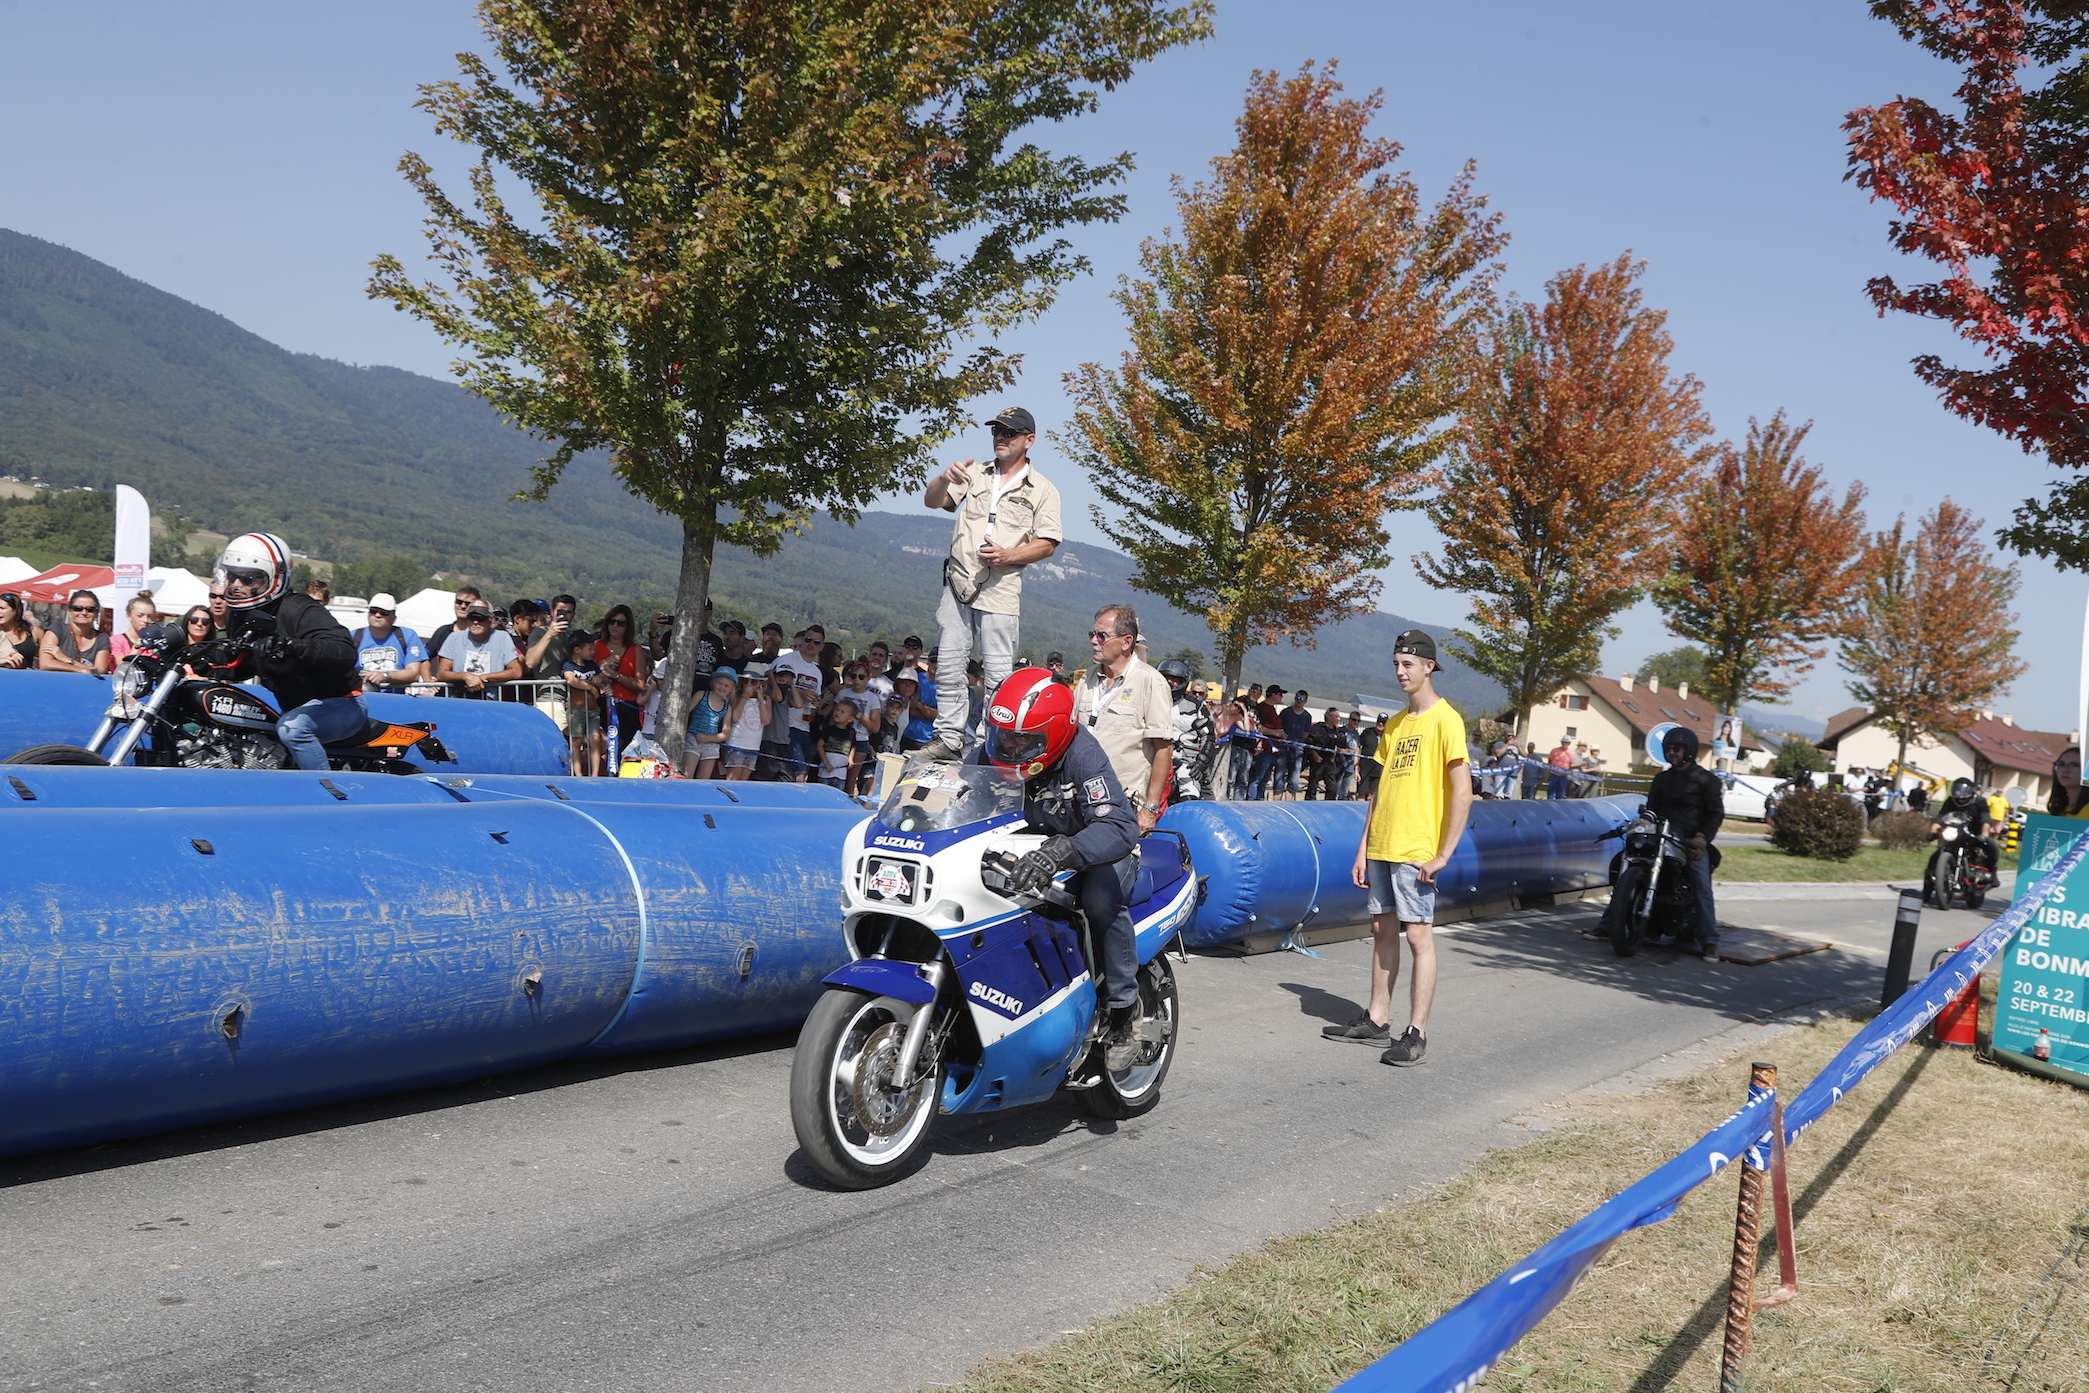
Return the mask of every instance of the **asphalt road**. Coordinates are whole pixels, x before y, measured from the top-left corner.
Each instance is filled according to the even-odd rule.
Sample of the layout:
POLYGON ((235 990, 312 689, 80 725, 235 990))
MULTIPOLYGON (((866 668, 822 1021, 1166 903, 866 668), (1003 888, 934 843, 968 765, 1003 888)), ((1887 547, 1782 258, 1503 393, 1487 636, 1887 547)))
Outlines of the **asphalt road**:
MULTIPOLYGON (((9 1259, 0 1280, 0 1390, 214 1390, 835 1390, 903 1389, 953 1379, 985 1357, 1040 1343, 1278 1234, 1318 1226, 1437 1182, 1520 1133, 1501 1120, 1735 1024, 1792 1006, 1877 992, 1894 904, 1809 886, 1798 899, 1733 900, 1721 919, 1834 939, 1834 949, 1751 969, 1657 952, 1625 962, 1581 936, 1589 908, 1533 912, 1444 930, 1440 995, 1425 1065, 1387 1069, 1372 1051, 1320 1041, 1319 1026, 1351 1015, 1365 977, 1366 944, 1331 945, 1319 961, 1291 954, 1197 957, 1180 972, 1186 1040, 1158 1109, 1129 1124, 1097 1123, 1070 1102, 942 1126, 936 1156, 910 1180, 866 1195, 824 1189, 797 1155, 786 1111, 789 1038, 571 1068, 0 1164, 0 1202, 9 1259)), ((1985 917, 1927 915, 1917 968, 1985 917)))

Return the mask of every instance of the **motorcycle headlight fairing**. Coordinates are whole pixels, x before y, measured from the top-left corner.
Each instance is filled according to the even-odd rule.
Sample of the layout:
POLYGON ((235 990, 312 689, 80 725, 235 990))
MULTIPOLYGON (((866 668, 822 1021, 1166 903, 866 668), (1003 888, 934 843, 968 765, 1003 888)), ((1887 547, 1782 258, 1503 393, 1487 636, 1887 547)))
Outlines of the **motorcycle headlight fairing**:
POLYGON ((1942 829, 1941 836, 1944 841, 1955 841, 1959 835, 1959 828, 1948 826, 1942 829))

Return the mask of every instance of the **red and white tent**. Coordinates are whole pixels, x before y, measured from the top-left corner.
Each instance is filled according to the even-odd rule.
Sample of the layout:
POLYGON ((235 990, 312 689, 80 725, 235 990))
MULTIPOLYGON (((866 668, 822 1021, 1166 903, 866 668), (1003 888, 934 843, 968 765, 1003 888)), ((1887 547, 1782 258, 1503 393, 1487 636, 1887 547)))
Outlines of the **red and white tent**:
POLYGON ((63 603, 77 589, 97 590, 113 586, 114 576, 112 567, 84 565, 59 565, 8 586, 31 602, 44 603, 63 603))

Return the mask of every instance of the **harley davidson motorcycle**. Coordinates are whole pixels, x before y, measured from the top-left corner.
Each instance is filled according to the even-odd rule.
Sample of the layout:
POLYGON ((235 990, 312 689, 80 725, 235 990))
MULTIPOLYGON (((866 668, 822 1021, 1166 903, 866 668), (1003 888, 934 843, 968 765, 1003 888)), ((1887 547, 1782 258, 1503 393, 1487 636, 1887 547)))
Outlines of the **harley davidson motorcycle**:
POLYGON ((1159 831, 1144 838, 1130 910, 1137 937, 1140 1042, 1133 1063, 1116 1073, 1104 1067, 1106 1012, 1098 1007, 1100 925, 1088 924, 1063 879, 1037 896, 1017 894, 1007 878, 1016 862, 1045 838, 1025 830, 1022 783, 999 769, 916 760, 872 819, 855 829, 844 851, 845 940, 854 960, 834 973, 799 1036, 790 1083, 791 1116, 799 1143, 818 1173, 838 1186, 862 1190, 896 1181, 925 1152, 936 1116, 989 1112, 1044 1101, 1063 1089, 1077 1093, 1091 1113, 1120 1120, 1153 1107, 1175 1053, 1180 1023, 1176 983, 1164 949, 1190 923, 1198 894, 1185 839, 1159 831))
MULTIPOLYGON (((287 769, 295 766, 276 734, 278 714, 259 689, 237 684, 252 667, 253 640, 243 638, 186 644, 165 629, 142 636, 138 649, 118 663, 108 679, 113 697, 99 726, 84 746, 49 744, 27 748, 6 758, 5 764, 120 765, 130 760, 142 766, 202 769, 287 769)), ((407 774, 423 772, 404 759, 409 749, 432 762, 456 762, 436 736, 434 722, 395 723, 372 719, 357 734, 324 746, 334 770, 407 774)))
POLYGON ((1925 868, 1924 898, 1941 910, 1950 910, 1954 899, 1962 899, 1968 909, 1977 910, 1983 906, 1986 893, 1999 882, 1994 867, 1988 863, 1988 846, 1974 835, 1968 814, 1952 808, 1939 815, 1929 836, 1939 844, 1925 868))

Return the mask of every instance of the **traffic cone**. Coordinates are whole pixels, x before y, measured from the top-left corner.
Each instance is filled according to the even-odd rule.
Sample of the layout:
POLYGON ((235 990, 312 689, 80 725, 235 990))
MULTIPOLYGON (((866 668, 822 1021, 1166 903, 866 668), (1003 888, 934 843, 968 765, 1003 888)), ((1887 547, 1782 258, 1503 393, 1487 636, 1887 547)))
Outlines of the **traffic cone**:
POLYGON ((1931 1025, 1931 1040, 1933 1044, 1972 1049, 1976 1042, 1976 1031, 1980 1000, 1980 980, 1977 974, 1971 982, 1938 1012, 1931 1025))

